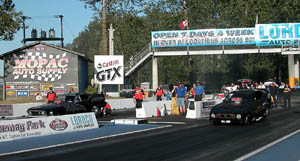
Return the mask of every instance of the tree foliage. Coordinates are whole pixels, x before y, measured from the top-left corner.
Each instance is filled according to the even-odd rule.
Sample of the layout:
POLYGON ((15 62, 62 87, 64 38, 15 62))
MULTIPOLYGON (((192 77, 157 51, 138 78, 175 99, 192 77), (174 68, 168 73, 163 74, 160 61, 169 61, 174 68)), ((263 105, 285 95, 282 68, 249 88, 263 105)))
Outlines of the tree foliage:
POLYGON ((14 5, 12 0, 0 0, 0 40, 13 40, 14 36, 14 32, 15 34, 20 28, 20 26, 22 22, 22 17, 21 19, 22 12, 16 12, 15 9, 15 5, 14 5))
MULTIPOLYGON (((114 0, 106 1, 106 11, 107 21, 104 25, 102 19, 100 12, 102 8, 102 0, 81 0, 88 6, 94 9, 95 13, 94 21, 90 22, 89 26, 77 37, 69 47, 78 52, 85 53, 91 60, 95 54, 100 54, 99 45, 103 35, 101 34, 103 30, 102 25, 110 26, 111 23, 115 29, 114 37, 115 55, 124 55, 125 62, 129 60, 130 56, 134 55, 151 42, 151 31, 174 30, 180 30, 179 23, 185 19, 183 4, 183 0, 155 0, 151 1, 145 0, 114 0)), ((171 84, 183 81, 188 84, 191 84, 198 80, 206 83, 207 87, 212 88, 218 88, 223 84, 227 84, 241 78, 250 78, 257 81, 263 81, 275 76, 283 80, 288 79, 287 62, 287 57, 276 54, 251 54, 247 55, 215 55, 195 56, 159 57, 159 84, 171 84)), ((187 4, 187 14, 189 22, 189 29, 230 28, 239 28, 254 27, 256 22, 256 17, 258 17, 258 23, 264 24, 271 23, 286 23, 299 22, 300 16, 300 0, 209 0, 186 0, 187 4)), ((151 82, 151 61, 140 69, 134 77, 138 83, 142 81, 147 81, 151 82)), ((161 51, 167 50, 169 51, 176 50, 186 50, 186 48, 157 49, 161 51)), ((190 50, 201 50, 207 48, 190 48, 190 50)), ((230 46, 225 48, 237 48, 230 46)), ((245 46, 239 46, 239 48, 245 48, 245 46)), ((90 70, 90 76, 92 76, 92 70, 90 70)), ((219 46, 214 48, 221 49, 219 46)))

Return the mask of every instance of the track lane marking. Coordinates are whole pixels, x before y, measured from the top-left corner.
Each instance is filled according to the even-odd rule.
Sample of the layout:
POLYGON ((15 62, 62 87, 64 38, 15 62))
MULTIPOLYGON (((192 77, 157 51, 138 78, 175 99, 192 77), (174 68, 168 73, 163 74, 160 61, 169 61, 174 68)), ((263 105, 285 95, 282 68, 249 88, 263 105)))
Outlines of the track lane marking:
POLYGON ((251 153, 245 155, 233 161, 242 161, 251 157, 271 147, 291 137, 300 132, 300 129, 296 131, 281 138, 276 140, 275 141, 268 144, 256 150, 251 152, 251 153))
POLYGON ((150 124, 174 124, 183 125, 187 123, 185 122, 166 122, 152 121, 147 122, 150 124))

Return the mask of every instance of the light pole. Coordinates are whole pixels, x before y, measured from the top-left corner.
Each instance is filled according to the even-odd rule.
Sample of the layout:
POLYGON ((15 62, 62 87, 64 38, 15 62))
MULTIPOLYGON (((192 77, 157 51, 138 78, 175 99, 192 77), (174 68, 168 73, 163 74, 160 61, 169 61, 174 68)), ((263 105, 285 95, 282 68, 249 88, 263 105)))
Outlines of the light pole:
POLYGON ((61 30, 61 46, 64 47, 64 44, 63 39, 64 41, 63 34, 63 25, 62 18, 63 20, 63 15, 57 15, 53 17, 58 18, 60 18, 61 30))

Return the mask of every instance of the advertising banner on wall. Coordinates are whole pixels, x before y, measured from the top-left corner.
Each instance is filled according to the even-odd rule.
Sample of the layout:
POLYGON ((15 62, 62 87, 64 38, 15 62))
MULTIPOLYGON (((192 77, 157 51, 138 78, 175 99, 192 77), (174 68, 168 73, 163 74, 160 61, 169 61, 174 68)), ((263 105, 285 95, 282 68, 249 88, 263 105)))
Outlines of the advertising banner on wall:
POLYGON ((50 129, 47 128, 47 120, 44 118, 30 118, 32 119, 27 119, 9 120, 5 120, 0 122, 0 142, 3 141, 9 141, 14 139, 18 139, 32 137, 37 136, 50 135, 51 133, 50 129))
POLYGON ((53 116, 54 117, 48 117, 49 124, 51 131, 52 134, 68 132, 81 130, 85 130, 89 129, 98 128, 99 126, 94 113, 81 113, 83 114, 66 115, 57 117, 53 116))
POLYGON ((123 84, 124 82, 124 69, 123 56, 120 55, 116 56, 109 56, 95 55, 94 60, 94 78, 97 83, 106 84, 123 84))
POLYGON ((152 48, 170 47, 203 46, 229 45, 246 45, 255 44, 255 28, 233 28, 229 29, 212 29, 190 30, 168 31, 158 31, 152 32, 152 48))
POLYGON ((11 104, 0 104, 0 116, 13 116, 13 108, 11 104))
POLYGON ((33 47, 27 49, 19 53, 15 53, 7 56, 5 59, 5 63, 6 83, 10 84, 25 85, 28 81, 28 85, 33 83, 37 84, 44 83, 62 83, 67 82, 71 80, 75 82, 77 78, 73 76, 77 75, 78 67, 78 62, 77 57, 70 53, 51 47, 44 45, 39 44, 33 47))
POLYGON ((12 140, 38 136, 49 135, 53 134, 71 132, 73 131, 86 130, 95 128, 99 128, 99 126, 94 113, 80 113, 82 114, 67 115, 59 116, 55 116, 39 118, 22 119, 14 120, 4 120, 0 122, 0 141, 8 141, 12 140))
POLYGON ((300 23, 280 23, 276 24, 257 24, 256 27, 256 45, 259 46, 268 46, 295 45, 299 45, 300 37, 300 23))

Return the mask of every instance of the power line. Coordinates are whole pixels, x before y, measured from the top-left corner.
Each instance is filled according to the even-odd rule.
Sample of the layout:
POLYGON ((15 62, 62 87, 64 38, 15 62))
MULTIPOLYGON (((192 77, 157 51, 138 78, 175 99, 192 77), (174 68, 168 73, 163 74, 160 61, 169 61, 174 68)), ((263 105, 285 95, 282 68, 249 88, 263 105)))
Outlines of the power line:
POLYGON ((66 19, 63 19, 63 20, 65 23, 67 27, 70 31, 73 37, 74 39, 75 37, 75 36, 71 28, 67 22, 66 19))

